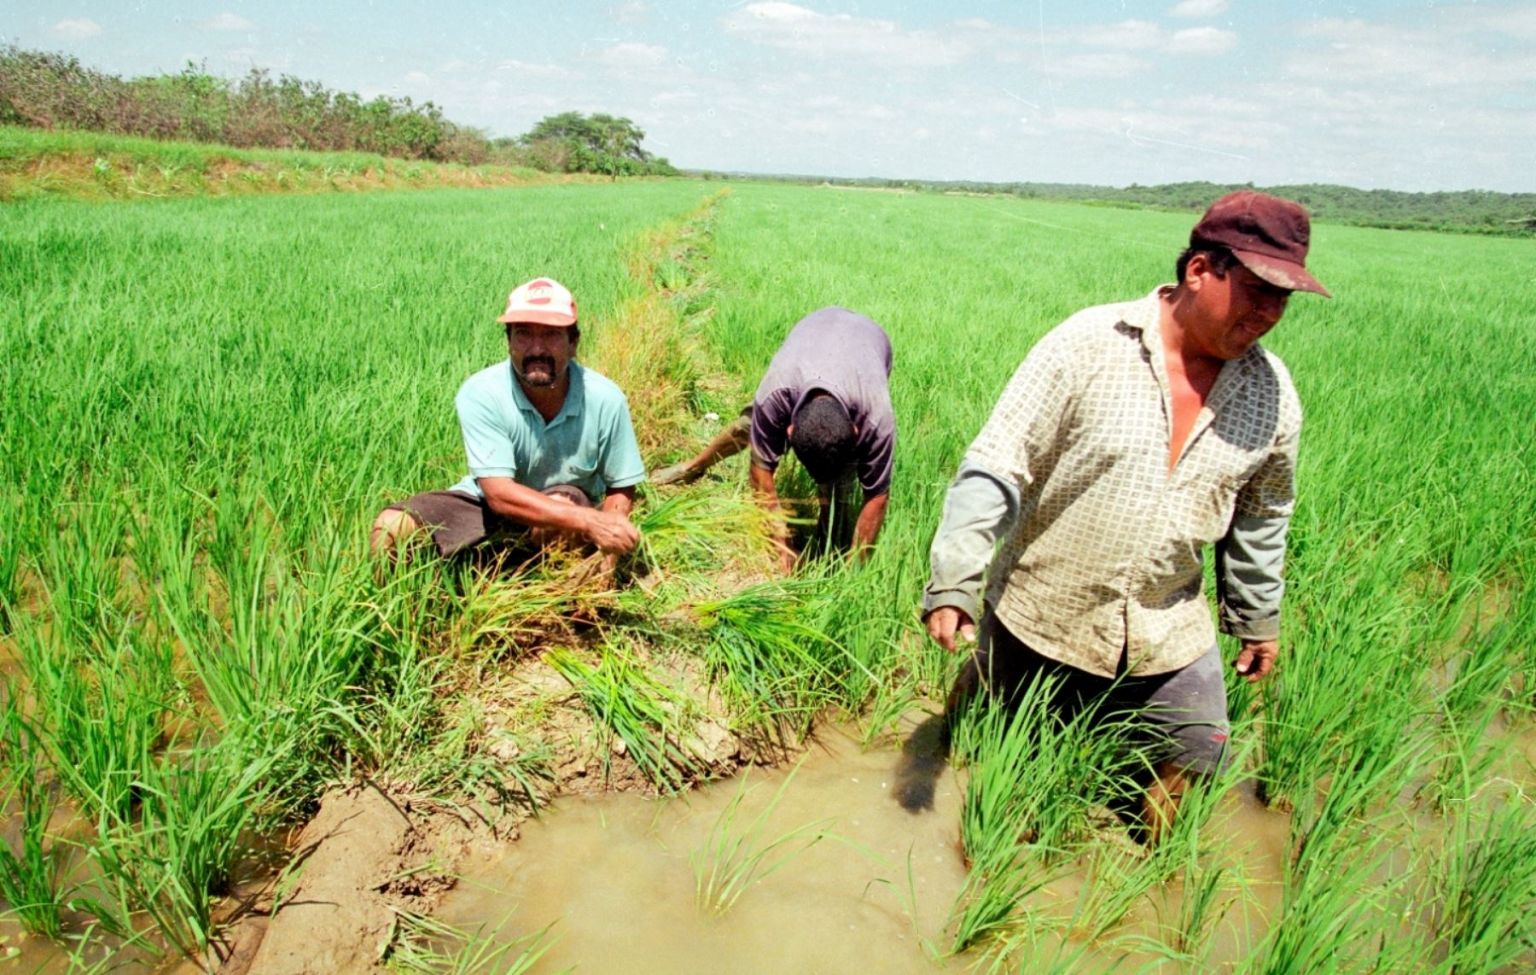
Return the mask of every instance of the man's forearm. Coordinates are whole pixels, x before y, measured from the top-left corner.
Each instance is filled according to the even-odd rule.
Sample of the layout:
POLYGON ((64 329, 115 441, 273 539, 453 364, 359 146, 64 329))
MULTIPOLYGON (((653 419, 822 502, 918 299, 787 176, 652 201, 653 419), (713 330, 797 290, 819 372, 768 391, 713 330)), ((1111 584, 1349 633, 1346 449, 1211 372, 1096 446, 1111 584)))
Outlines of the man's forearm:
POLYGON ((509 478, 483 478, 479 481, 488 508, 498 516, 533 528, 550 529, 581 535, 586 532, 594 512, 591 508, 553 499, 549 495, 520 484, 509 478))
POLYGON ((611 488, 600 506, 603 511, 628 517, 633 509, 635 491, 634 487, 611 488))
POLYGON ((940 525, 935 535, 930 554, 931 576, 923 596, 922 610, 925 615, 940 606, 952 606, 961 609, 973 620, 979 619, 982 581, 999 537, 1011 530, 1018 516, 1020 504, 1017 490, 1007 481, 976 465, 964 462, 947 492, 940 525))
POLYGON ((758 466, 754 461, 750 468, 750 483, 754 497, 761 505, 770 510, 777 510, 779 506, 775 483, 775 471, 758 466))
POLYGON ((877 539, 883 525, 887 509, 888 493, 883 493, 865 499, 854 526, 854 551, 861 555, 867 555, 877 539))

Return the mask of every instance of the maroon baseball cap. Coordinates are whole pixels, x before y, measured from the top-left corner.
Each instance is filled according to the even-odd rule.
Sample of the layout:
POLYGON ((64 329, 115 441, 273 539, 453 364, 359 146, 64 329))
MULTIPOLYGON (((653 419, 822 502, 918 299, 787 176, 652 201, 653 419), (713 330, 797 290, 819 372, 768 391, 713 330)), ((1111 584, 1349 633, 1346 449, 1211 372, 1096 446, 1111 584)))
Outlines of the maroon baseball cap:
POLYGON ((1252 190, 1240 190, 1225 195, 1212 204, 1191 232, 1190 247, 1215 245, 1226 248, 1250 271, 1271 284, 1293 291, 1307 291, 1330 297, 1330 292, 1306 270, 1304 264, 1309 242, 1310 223, 1307 209, 1294 202, 1252 190))

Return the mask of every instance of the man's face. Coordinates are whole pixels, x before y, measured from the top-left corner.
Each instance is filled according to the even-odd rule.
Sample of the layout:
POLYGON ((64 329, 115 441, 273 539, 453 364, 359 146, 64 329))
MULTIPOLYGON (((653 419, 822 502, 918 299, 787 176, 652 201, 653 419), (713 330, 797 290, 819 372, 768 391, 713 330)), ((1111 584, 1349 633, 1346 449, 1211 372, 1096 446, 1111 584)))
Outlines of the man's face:
POLYGON ((514 323, 508 327, 509 354, 513 371, 524 386, 531 388, 548 388, 556 386, 564 377, 575 350, 570 328, 528 323, 514 323))
POLYGON ((1192 336, 1206 354, 1222 360, 1238 359, 1246 353, 1282 318, 1291 292, 1263 280, 1239 263, 1220 275, 1202 261, 1202 265, 1192 265, 1191 272, 1197 274, 1201 284, 1197 295, 1198 321, 1191 326, 1192 336))

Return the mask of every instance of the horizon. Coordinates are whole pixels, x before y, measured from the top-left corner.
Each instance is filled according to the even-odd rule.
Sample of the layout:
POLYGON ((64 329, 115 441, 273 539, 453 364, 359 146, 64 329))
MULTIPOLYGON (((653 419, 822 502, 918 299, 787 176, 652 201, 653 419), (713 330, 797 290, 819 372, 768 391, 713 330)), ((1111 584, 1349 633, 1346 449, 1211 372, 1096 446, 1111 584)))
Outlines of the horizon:
POLYGON ((313 8, 286 0, 275 4, 174 2, 131 9, 97 0, 47 1, 12 22, 6 41, 22 48, 64 53, 104 73, 135 76, 177 72, 190 63, 231 79, 257 68, 321 83, 330 89, 434 102, 452 122, 511 137, 558 111, 603 112, 630 118, 646 133, 645 148, 682 169, 774 177, 940 182, 1076 184, 1119 188, 1198 182, 1268 186, 1319 184, 1410 192, 1536 192, 1527 159, 1536 139, 1536 6, 1518 3, 1315 2, 1299 12, 1223 0, 1102 4, 1092 10, 980 0, 948 13, 935 3, 690 2, 667 5, 621 0, 526 13, 475 2, 420 9, 397 0, 313 8))

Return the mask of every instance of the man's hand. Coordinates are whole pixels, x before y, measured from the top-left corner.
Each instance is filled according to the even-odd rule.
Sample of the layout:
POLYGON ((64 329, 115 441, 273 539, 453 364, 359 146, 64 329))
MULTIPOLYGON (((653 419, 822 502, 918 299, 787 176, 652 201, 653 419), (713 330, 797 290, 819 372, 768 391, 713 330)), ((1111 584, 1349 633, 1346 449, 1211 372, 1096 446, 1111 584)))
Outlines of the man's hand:
POLYGON ((925 620, 928 632, 932 639, 949 652, 955 652, 957 648, 957 633, 961 641, 972 643, 976 640, 976 626, 967 613, 956 607, 950 606, 942 606, 930 611, 925 620))
POLYGON ((1278 640, 1264 640, 1262 641, 1243 641, 1242 647, 1233 665, 1238 673, 1245 675, 1249 682, 1256 682, 1270 673, 1278 656, 1278 640))
POLYGON ((610 554, 622 554, 632 551, 637 545, 640 539, 639 529, 631 523, 626 515, 604 510, 590 510, 590 515, 584 530, 586 535, 602 552, 610 554))

